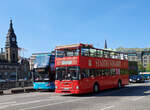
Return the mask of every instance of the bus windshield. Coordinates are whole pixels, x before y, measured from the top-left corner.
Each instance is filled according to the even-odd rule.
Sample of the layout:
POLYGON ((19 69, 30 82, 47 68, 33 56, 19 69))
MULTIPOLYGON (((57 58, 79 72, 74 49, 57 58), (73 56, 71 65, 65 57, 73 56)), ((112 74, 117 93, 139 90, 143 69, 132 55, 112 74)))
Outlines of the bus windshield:
POLYGON ((43 82, 48 81, 49 81, 53 78, 50 78, 50 75, 48 71, 45 71, 45 69, 41 69, 43 70, 36 69, 35 72, 35 81, 45 81, 43 82))
POLYGON ((56 80, 78 80, 79 78, 79 67, 74 67, 76 66, 72 67, 57 67, 56 70, 56 80))
POLYGON ((46 56, 36 56, 36 58, 34 64, 34 68, 39 68, 48 66, 50 58, 50 56, 48 55, 46 56))

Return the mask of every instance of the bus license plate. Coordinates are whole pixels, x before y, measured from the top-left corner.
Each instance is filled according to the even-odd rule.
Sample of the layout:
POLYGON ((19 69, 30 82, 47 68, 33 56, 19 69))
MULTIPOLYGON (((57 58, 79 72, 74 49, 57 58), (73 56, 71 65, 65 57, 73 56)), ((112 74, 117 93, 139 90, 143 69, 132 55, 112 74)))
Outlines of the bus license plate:
POLYGON ((69 88, 64 88, 64 90, 69 90, 69 88))

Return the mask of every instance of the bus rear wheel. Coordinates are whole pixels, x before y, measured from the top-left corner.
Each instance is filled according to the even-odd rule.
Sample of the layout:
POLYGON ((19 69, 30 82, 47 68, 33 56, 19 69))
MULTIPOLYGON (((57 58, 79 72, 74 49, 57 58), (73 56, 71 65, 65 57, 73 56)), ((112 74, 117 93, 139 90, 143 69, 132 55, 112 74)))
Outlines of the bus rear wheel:
POLYGON ((99 85, 98 84, 94 84, 93 91, 94 93, 98 93, 99 91, 99 85))

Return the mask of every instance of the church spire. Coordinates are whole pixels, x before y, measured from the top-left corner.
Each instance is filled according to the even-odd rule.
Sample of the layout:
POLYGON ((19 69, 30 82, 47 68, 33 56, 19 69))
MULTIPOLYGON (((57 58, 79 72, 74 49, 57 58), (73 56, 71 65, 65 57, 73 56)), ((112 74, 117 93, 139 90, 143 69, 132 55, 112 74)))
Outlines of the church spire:
POLYGON ((5 48, 6 47, 19 47, 17 45, 16 36, 14 32, 13 26, 12 19, 10 19, 10 23, 8 31, 6 38, 5 48))
POLYGON ((14 31, 13 26, 12 19, 10 19, 10 26, 8 31, 13 33, 14 31))
POLYGON ((105 39, 104 49, 107 49, 107 43, 105 39))

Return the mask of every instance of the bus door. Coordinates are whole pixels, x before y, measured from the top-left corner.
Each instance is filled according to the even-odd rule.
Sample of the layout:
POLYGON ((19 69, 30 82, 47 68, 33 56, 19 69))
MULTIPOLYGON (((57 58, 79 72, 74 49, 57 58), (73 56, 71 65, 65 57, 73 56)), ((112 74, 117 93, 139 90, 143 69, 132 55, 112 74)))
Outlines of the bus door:
POLYGON ((89 77, 89 71, 87 70, 81 70, 80 76, 81 78, 80 82, 81 90, 88 91, 90 87, 90 82, 88 81, 90 81, 88 77, 89 77))
POLYGON ((116 78, 115 72, 116 74, 115 69, 105 69, 105 73, 107 84, 106 82, 107 88, 111 88, 114 87, 114 86, 116 82, 117 76, 116 78))
POLYGON ((108 69, 107 72, 107 76, 108 84, 108 88, 110 88, 114 87, 115 76, 112 74, 112 70, 110 69, 108 69))
POLYGON ((112 75, 113 79, 113 82, 114 86, 118 86, 118 82, 120 73, 120 69, 113 69, 113 77, 112 75))

